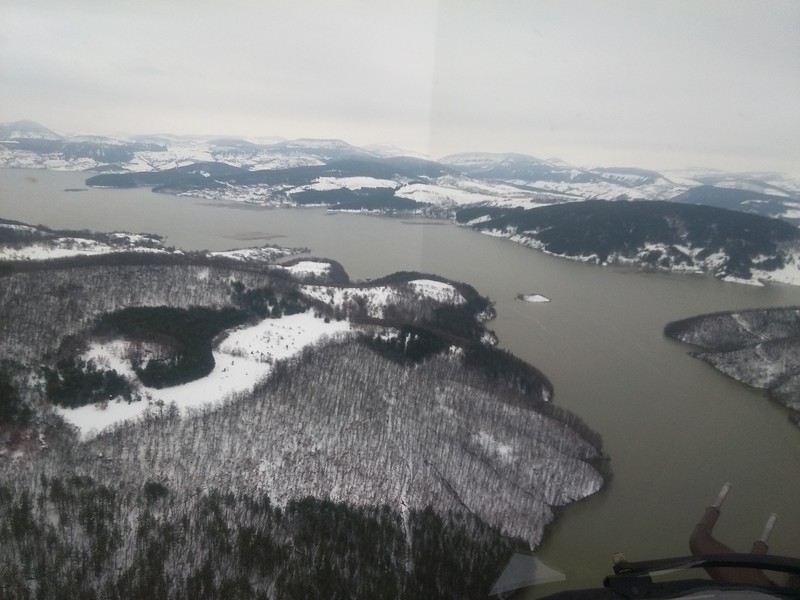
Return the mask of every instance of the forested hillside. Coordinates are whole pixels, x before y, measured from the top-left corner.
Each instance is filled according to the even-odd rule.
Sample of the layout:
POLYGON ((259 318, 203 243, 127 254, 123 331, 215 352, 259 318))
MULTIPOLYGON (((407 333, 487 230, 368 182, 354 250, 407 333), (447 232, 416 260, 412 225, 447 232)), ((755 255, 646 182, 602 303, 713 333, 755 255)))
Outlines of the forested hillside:
POLYGON ((0 597, 114 598, 483 597, 513 550, 538 544, 555 508, 599 490, 604 463, 597 437, 575 417, 551 405, 552 387, 538 370, 491 346, 493 338, 481 321, 492 314, 491 305, 468 286, 414 272, 364 284, 302 283, 289 267, 272 268, 205 256, 125 254, 41 262, 8 263, 0 282, 0 414, 0 597), (309 345, 299 353, 270 356, 272 346, 242 348, 239 363, 265 362, 269 377, 253 388, 217 397, 217 403, 189 411, 176 404, 149 403, 141 417, 82 440, 51 408, 71 390, 81 388, 77 403, 98 414, 141 399, 154 384, 180 387, 175 371, 202 380, 209 350, 264 322, 279 322, 297 314, 317 315, 316 323, 349 321, 353 334, 309 345), (87 348, 117 348, 130 368, 119 372, 88 357, 87 348), (130 394, 115 386, 123 379, 130 394))
POLYGON ((187 264, 181 259, 160 259, 161 265, 138 258, 139 264, 107 264, 102 258, 83 261, 82 265, 63 268, 25 269, 5 276, 0 287, 0 305, 3 309, 0 321, 0 353, 27 362, 55 352, 65 336, 77 334, 104 313, 131 306, 169 306, 179 308, 199 307, 220 308, 231 303, 231 281, 235 280, 254 288, 270 285, 280 287, 285 286, 281 279, 272 277, 265 272, 187 264))
POLYGON ((767 390, 770 398, 788 407, 792 412, 791 418, 800 426, 800 307, 762 309, 703 315, 669 323, 665 328, 666 335, 698 347, 700 351, 691 354, 707 362, 724 374, 755 388, 767 390))
POLYGON ((675 269, 704 272, 726 279, 747 281, 796 279, 800 231, 784 221, 715 207, 656 201, 626 202, 584 201, 525 210, 472 207, 458 210, 457 220, 477 230, 504 236, 531 247, 559 256, 602 264, 615 262, 635 264, 650 268, 675 269))
POLYGON ((124 586, 126 578, 115 579, 120 570, 143 586, 166 585, 172 598, 203 573, 218 587, 233 580, 257 590, 288 580, 303 589, 328 591, 341 584, 379 594, 373 560, 389 571, 392 586, 409 586, 420 597, 479 597, 497 574, 510 548, 524 543, 507 541, 500 532, 535 543, 552 516, 549 506, 564 504, 598 488, 601 477, 586 461, 597 460, 597 451, 566 426, 522 406, 519 393, 489 385, 485 377, 462 370, 457 357, 440 357, 413 368, 390 361, 359 345, 348 344, 311 351, 280 370, 261 388, 215 409, 182 419, 174 412, 115 430, 79 446, 59 441, 30 461, 20 460, 6 464, 2 492, 9 507, 3 550, 10 579, 19 582, 26 573, 20 552, 37 550, 37 571, 80 572, 80 550, 86 551, 88 579, 81 585, 124 586), (85 489, 54 493, 45 486, 57 478, 66 487, 82 480, 85 489), (313 524, 335 509, 343 520, 320 529, 313 524), (248 539, 260 549, 258 555, 245 557, 248 539), (359 539, 360 528, 376 531, 367 540, 359 539), (300 522, 280 524, 281 513, 300 522), (254 501, 273 509, 255 510, 254 501), (419 595, 420 584, 433 588, 419 595), (371 540, 371 551, 358 549, 371 540), (59 564, 59 553, 72 554, 59 564), (326 582, 328 569, 337 574, 326 582))

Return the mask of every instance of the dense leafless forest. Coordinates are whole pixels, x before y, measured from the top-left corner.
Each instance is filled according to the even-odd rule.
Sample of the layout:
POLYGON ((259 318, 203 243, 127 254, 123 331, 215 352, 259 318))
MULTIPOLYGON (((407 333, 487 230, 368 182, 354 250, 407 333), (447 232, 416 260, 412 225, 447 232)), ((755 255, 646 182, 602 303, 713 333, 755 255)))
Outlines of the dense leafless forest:
POLYGON ((0 280, 0 353, 3 359, 4 414, 0 463, 0 597, 126 598, 483 597, 513 550, 537 545, 553 516, 552 508, 595 493, 603 483, 599 441, 574 417, 547 402, 553 391, 541 372, 486 344, 492 339, 480 321, 492 312, 489 304, 466 285, 456 286, 466 300, 458 306, 416 296, 406 273, 370 285, 390 289, 391 306, 375 307, 367 285, 302 284, 283 273, 197 258, 119 257, 6 267, 0 280), (214 406, 187 414, 176 406, 155 406, 143 417, 82 441, 52 410, 45 375, 98 331, 97 324, 107 315, 135 307, 236 309, 252 320, 284 310, 314 311, 323 319, 349 319, 361 333, 309 347, 292 358, 275 363, 269 379, 214 406))
POLYGON ((695 346, 700 350, 691 354, 707 362, 724 374, 755 388, 766 390, 771 399, 787 407, 790 411, 790 418, 800 426, 800 307, 779 308, 759 309, 702 315, 670 323, 665 327, 666 335, 695 346))

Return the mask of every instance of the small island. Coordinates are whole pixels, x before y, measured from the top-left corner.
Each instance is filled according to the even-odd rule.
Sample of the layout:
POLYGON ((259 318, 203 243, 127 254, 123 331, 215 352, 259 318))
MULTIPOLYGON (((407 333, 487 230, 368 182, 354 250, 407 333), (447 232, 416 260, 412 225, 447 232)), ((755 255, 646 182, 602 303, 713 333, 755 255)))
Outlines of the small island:
POLYGON ((517 295, 517 299, 525 302, 534 303, 544 303, 551 302, 549 298, 540 294, 525 294, 519 293, 517 295))

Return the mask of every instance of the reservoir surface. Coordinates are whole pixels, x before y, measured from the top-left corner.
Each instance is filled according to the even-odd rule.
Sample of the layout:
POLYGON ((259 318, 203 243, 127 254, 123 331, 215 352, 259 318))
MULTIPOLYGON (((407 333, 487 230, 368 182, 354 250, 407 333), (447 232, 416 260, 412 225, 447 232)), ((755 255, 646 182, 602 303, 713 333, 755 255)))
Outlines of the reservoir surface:
POLYGON ((611 570, 613 553, 623 552, 630 561, 688 554, 688 538, 696 521, 726 480, 734 484, 714 533, 737 551, 748 551, 772 511, 779 517, 769 545, 773 554, 800 555, 800 429, 788 422, 786 410, 769 402, 765 394, 726 378, 707 365, 686 355, 692 348, 665 338, 663 328, 667 322, 703 313, 757 307, 800 305, 800 287, 774 285, 762 288, 724 282, 696 275, 643 273, 631 268, 601 267, 550 257, 510 242, 442 222, 331 213, 321 209, 273 209, 156 194, 147 189, 64 191, 84 188, 85 173, 0 168, 0 217, 58 228, 157 233, 166 237, 167 244, 190 250, 220 250, 266 244, 308 248, 311 255, 339 260, 353 280, 379 277, 400 270, 425 271, 468 283, 495 302, 498 317, 487 325, 498 334, 500 345, 539 368, 554 383, 555 403, 575 413, 602 436, 614 476, 599 494, 564 509, 536 554, 548 564, 566 574, 569 587, 596 587, 611 570), (518 301, 517 294, 540 294, 552 300, 546 304, 518 301))

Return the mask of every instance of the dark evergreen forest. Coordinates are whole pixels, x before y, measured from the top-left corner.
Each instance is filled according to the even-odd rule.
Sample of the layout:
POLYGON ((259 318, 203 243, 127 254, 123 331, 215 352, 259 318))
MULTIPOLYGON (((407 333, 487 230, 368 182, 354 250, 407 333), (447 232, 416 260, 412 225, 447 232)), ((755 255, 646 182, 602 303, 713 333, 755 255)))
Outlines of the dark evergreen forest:
POLYGON ((522 241, 553 254, 579 258, 592 257, 599 263, 621 259, 634 259, 645 266, 668 268, 677 266, 706 268, 704 261, 718 254, 722 257, 711 266, 715 275, 750 279, 753 269, 774 270, 784 266, 784 245, 796 245, 800 237, 797 228, 781 220, 716 207, 658 201, 583 201, 524 210, 520 208, 508 209, 477 207, 464 208, 457 212, 457 221, 465 224, 481 217, 489 217, 472 225, 477 230, 496 230, 521 237, 522 241), (660 246, 659 249, 646 250, 647 246, 660 246), (686 248, 698 251, 692 254, 686 253, 686 248))

